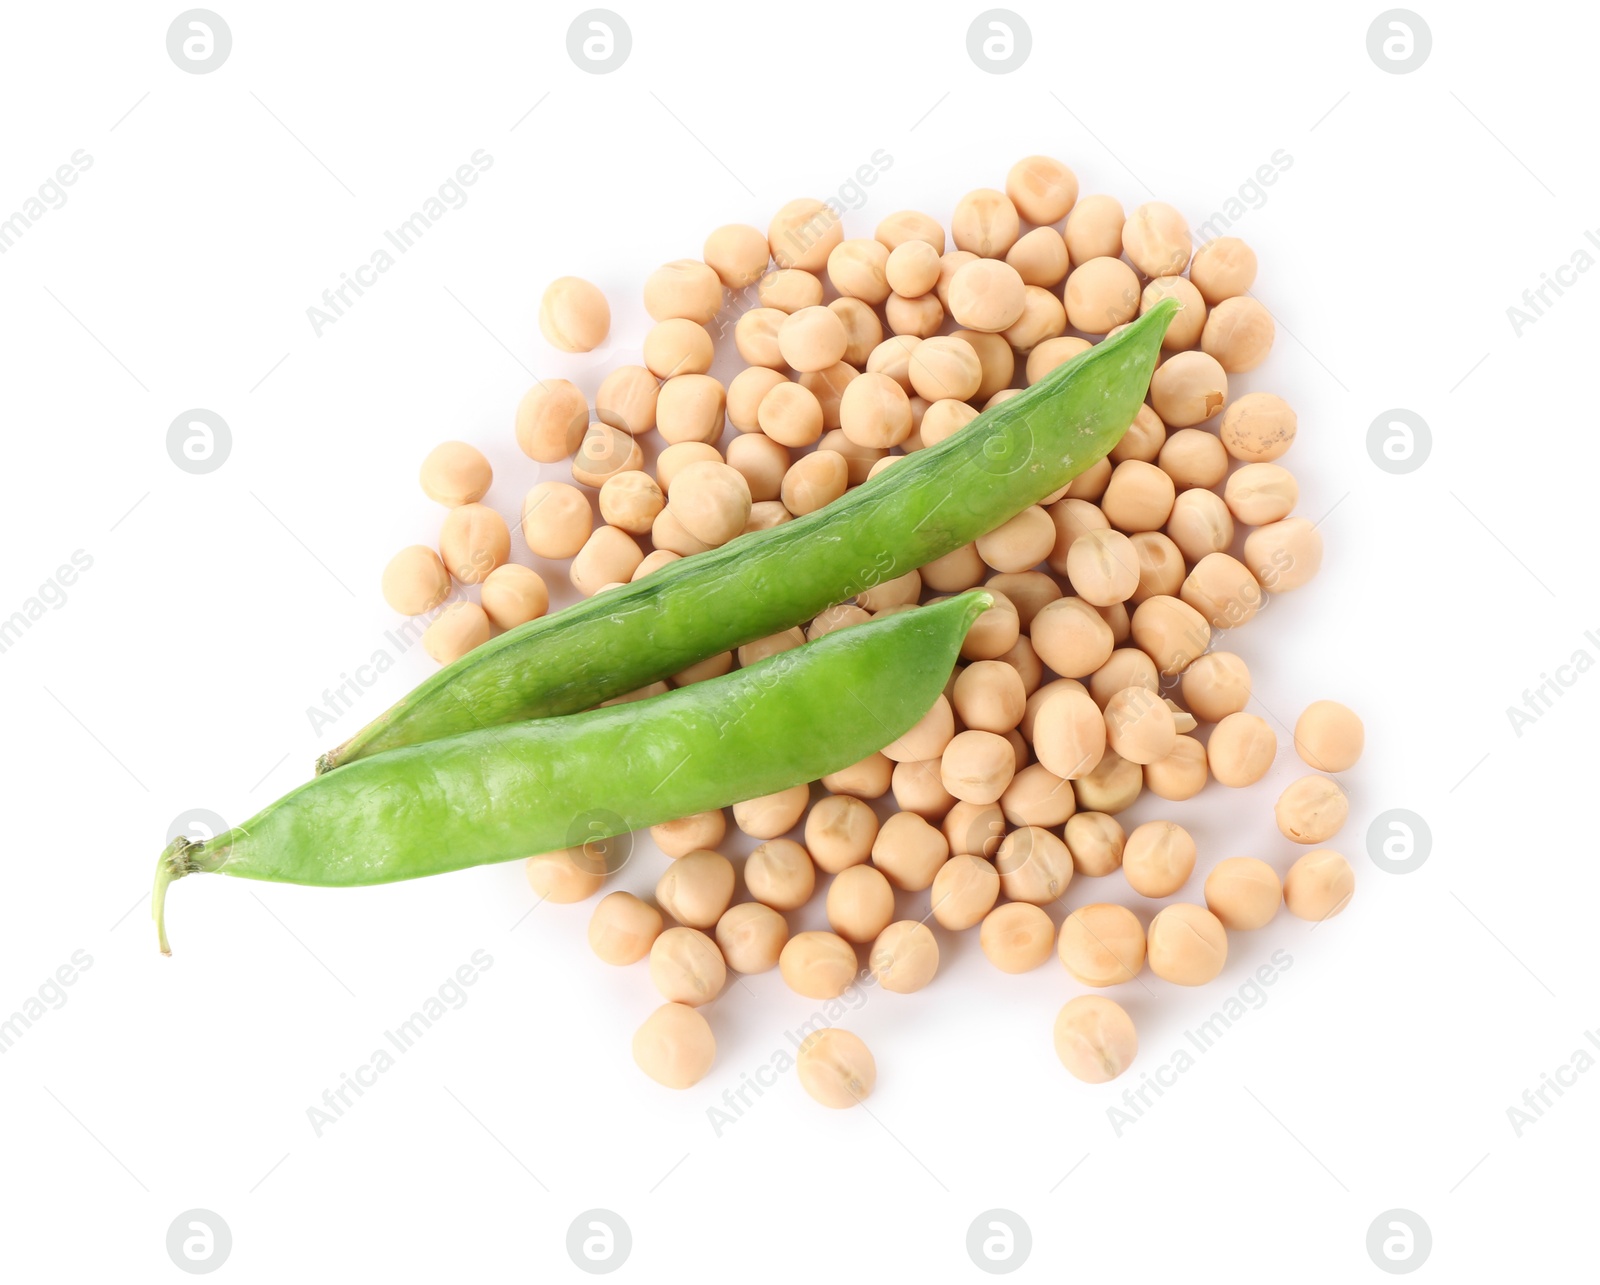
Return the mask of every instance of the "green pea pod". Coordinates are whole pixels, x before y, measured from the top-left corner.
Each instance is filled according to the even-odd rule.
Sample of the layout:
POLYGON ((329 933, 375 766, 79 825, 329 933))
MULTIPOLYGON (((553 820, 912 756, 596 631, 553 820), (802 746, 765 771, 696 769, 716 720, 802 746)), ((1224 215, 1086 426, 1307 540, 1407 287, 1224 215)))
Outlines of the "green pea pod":
POLYGON ((321 757, 319 772, 377 753, 478 728, 583 710, 676 673, 702 659, 806 621, 822 610, 970 543, 1057 490, 1108 453, 1131 423, 1146 393, 1165 331, 1178 305, 1169 299, 1154 307, 1120 333, 1065 363, 1043 380, 991 409, 942 443, 920 451, 815 513, 671 564, 642 579, 508 631, 436 673, 348 741, 321 757))
POLYGON ((169 954, 162 912, 169 882, 198 871, 326 887, 392 882, 571 847, 790 788, 859 762, 907 731, 928 711, 947 683, 967 631, 993 598, 975 590, 929 606, 848 627, 729 674, 646 699, 572 715, 479 730, 371 757, 309 781, 238 827, 198 844, 179 837, 159 857, 152 905, 163 952, 169 954))

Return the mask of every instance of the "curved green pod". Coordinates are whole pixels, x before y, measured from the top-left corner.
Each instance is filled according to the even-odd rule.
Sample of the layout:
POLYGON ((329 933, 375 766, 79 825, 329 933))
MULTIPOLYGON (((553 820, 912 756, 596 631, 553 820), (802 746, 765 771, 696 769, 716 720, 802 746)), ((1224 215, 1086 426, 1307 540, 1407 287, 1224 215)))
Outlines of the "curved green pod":
POLYGON ((972 621, 994 600, 979 590, 846 628, 739 670, 655 697, 576 714, 482 729, 364 759, 303 784, 243 824, 201 843, 176 838, 159 858, 152 908, 165 954, 164 897, 170 881, 198 871, 319 886, 354 886, 396 881, 571 847, 779 791, 844 768, 872 754, 911 728, 943 692, 972 621))
POLYGON ((1143 401, 1176 301, 1160 302, 1119 334, 1070 360, 1036 384, 991 409, 944 442, 922 450, 817 512, 671 564, 638 581, 515 628, 440 670, 317 764, 323 772, 378 752, 488 726, 584 710, 680 671, 695 662, 801 623, 825 608, 936 559, 987 533, 1063 486, 1109 452, 1129 426, 1143 401))

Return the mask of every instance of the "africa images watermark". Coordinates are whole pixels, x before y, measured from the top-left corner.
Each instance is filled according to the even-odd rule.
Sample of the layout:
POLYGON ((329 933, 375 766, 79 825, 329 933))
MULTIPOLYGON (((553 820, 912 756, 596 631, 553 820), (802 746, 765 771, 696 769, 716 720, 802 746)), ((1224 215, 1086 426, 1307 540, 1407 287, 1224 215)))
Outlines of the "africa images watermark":
MULTIPOLYGON (((1563 1095, 1577 1084, 1579 1076, 1593 1069, 1597 1064, 1596 1053, 1580 1045, 1571 1055, 1552 1072, 1542 1072, 1537 1086, 1524 1090, 1520 1103, 1507 1107, 1506 1114, 1515 1136, 1520 1138, 1527 1128, 1540 1121, 1563 1095)), ((1595 1050, 1600 1050, 1600 1027, 1583 1031, 1582 1037, 1595 1050)))
POLYGON ((68 601, 68 590, 76 584, 80 576, 94 565, 94 558, 83 549, 76 549, 70 556, 70 562, 61 564, 15 611, 0 619, 0 654, 4 654, 13 648, 28 631, 50 611, 62 609, 68 601))
POLYGON ((67 962, 57 968, 7 1017, 0 1019, 0 1056, 10 1052, 16 1043, 51 1011, 62 1009, 70 998, 68 991, 94 963, 93 957, 83 948, 74 951, 67 962))
POLYGON ((1600 230, 1588 229, 1583 234, 1588 245, 1581 245, 1570 253, 1567 261, 1556 266, 1552 271, 1542 272, 1539 285, 1524 290, 1520 305, 1507 306, 1506 315, 1515 337, 1519 339, 1558 302, 1566 290, 1577 285, 1581 276, 1595 266, 1600 248, 1600 230))
POLYGON ((463 1008, 470 997, 468 991, 496 962, 484 948, 478 948, 469 957, 470 962, 461 965, 403 1021, 395 1029, 383 1031, 384 1044, 376 1049, 352 1072, 342 1072, 337 1086, 323 1091, 320 1105, 308 1106, 306 1115, 316 1137, 320 1138, 327 1127, 337 1123, 364 1093, 376 1085, 380 1077, 398 1064, 398 1058, 412 1050, 425 1035, 451 1011, 463 1008))
POLYGON ((752 1072, 740 1072, 738 1085, 724 1088, 719 1105, 708 1106, 706 1114, 715 1136, 721 1138, 725 1129, 738 1122, 763 1094, 796 1066, 795 1055, 808 1036, 818 1031, 831 1028, 849 1013, 858 1012, 869 998, 865 985, 872 975, 864 969, 859 980, 851 982, 838 997, 824 1003, 804 1022, 783 1033, 786 1046, 780 1046, 752 1072))
POLYGON ((411 216, 383 235, 388 244, 373 251, 368 260, 350 272, 341 273, 341 283, 322 292, 321 306, 313 305, 305 310, 316 337, 321 338, 325 330, 345 315, 358 299, 398 262, 397 256, 403 256, 416 246, 427 232, 449 212, 463 207, 469 200, 467 189, 475 185, 481 175, 494 165, 494 157, 481 147, 429 196, 411 216))
POLYGON ((1293 167, 1294 157, 1283 148, 1273 151, 1266 163, 1261 164, 1222 204, 1221 208, 1197 226, 1195 241, 1198 246, 1224 235, 1250 211, 1259 210, 1267 204, 1270 194, 1267 190, 1276 184, 1283 173, 1293 167))
POLYGON ((320 735, 322 731, 335 725, 403 656, 421 641, 428 627, 456 598, 452 596, 422 614, 407 618, 383 635, 385 645, 375 648, 366 661, 355 666, 354 671, 341 672, 340 683, 322 692, 322 705, 306 707, 306 714, 314 734, 320 735))
MULTIPOLYGON (((1587 647, 1579 646, 1572 653, 1566 662, 1555 667, 1554 673, 1541 672, 1539 684, 1523 691, 1521 706, 1507 706, 1506 713, 1514 734, 1520 739, 1526 728, 1534 724, 1554 707, 1557 702, 1587 672, 1595 666, 1595 655, 1587 647)), ((1590 629, 1583 634, 1585 642, 1600 651, 1600 633, 1590 629)))
POLYGON ((1206 1020, 1184 1033, 1185 1042, 1156 1067, 1142 1072, 1139 1084, 1125 1087, 1119 1102, 1106 1107, 1106 1114, 1115 1136, 1120 1138, 1126 1130, 1143 1118, 1153 1106, 1181 1077, 1197 1065, 1199 1056, 1211 1051, 1225 1034, 1250 1012, 1263 1008, 1270 998, 1268 991, 1293 966, 1294 960, 1284 949, 1278 949, 1270 956, 1269 961, 1256 969, 1251 979, 1243 983, 1206 1020))
POLYGON ((71 153, 69 161, 58 166, 51 176, 37 188, 36 193, 25 199, 14 212, 0 220, 0 255, 7 254, 32 226, 44 218, 48 212, 62 208, 68 201, 67 189, 76 183, 81 174, 92 167, 95 159, 82 148, 71 153))

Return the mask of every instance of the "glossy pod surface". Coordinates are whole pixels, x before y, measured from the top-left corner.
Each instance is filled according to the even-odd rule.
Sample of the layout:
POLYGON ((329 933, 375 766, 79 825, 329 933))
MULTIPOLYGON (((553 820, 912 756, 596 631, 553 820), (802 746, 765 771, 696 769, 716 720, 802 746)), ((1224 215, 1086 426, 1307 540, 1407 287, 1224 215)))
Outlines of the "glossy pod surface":
POLYGON ((750 533, 714 550, 677 560, 658 572, 507 632, 448 665, 318 763, 322 772, 380 752, 500 724, 585 710, 678 672, 697 661, 806 621, 825 608, 959 549, 1062 487, 1114 447, 1142 405, 1165 330, 1178 305, 1168 299, 1115 336, 1066 362, 1043 380, 992 408, 936 446, 920 450, 823 509, 768 530, 750 533))
POLYGON ((200 844, 178 839, 163 853, 157 880, 157 920, 167 881, 200 871, 322 886, 352 886, 396 881, 570 847, 784 790, 856 763, 910 729, 930 708, 948 681, 968 628, 993 599, 975 590, 943 602, 843 629, 732 673, 651 698, 582 713, 471 732, 365 759, 302 785, 242 825, 200 844))

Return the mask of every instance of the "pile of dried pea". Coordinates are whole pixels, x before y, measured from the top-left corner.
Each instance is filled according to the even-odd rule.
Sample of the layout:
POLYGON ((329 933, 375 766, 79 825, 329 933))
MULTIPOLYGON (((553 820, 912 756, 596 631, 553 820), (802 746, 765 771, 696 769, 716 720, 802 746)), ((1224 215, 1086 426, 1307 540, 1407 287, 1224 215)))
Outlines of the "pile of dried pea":
MULTIPOLYGON (((1181 302, 1139 418, 1106 460, 973 544, 825 610, 810 623, 699 663, 671 680, 674 687, 719 675, 833 630, 983 584, 997 600, 973 627, 947 691, 917 726, 870 758, 823 779, 733 807, 734 827, 760 843, 739 869, 722 853, 729 818, 719 810, 651 829, 671 862, 650 902, 618 890, 595 905, 588 940, 605 963, 643 962, 665 1002, 634 1035, 635 1061, 659 1083, 688 1088, 710 1070, 716 1042, 702 1011, 737 973, 776 970, 798 995, 826 1001, 865 977, 890 992, 919 991, 938 972, 938 931, 978 929, 982 952, 1002 972, 1030 971, 1055 950, 1071 978, 1092 989, 1128 983, 1145 968, 1174 985, 1204 985, 1224 969, 1230 933, 1263 927, 1280 906, 1313 922, 1340 913, 1354 890, 1350 864, 1327 844, 1345 823, 1349 802, 1336 780, 1362 753, 1362 722, 1336 701, 1312 703, 1293 729, 1294 750, 1314 771, 1283 791, 1274 814, 1285 840, 1311 848, 1283 873, 1254 856, 1221 859, 1204 879, 1204 905, 1169 901, 1146 922, 1125 905, 1094 901, 1053 919, 1074 876, 1123 875, 1138 897, 1161 902, 1185 886, 1200 859, 1194 838, 1176 821, 1150 821, 1126 833, 1116 817, 1144 792, 1180 804, 1213 780, 1236 789, 1261 781, 1279 751, 1272 724, 1249 710, 1251 674, 1215 633, 1246 624, 1272 595, 1303 586, 1321 566, 1321 534, 1295 510, 1299 486, 1280 460, 1296 438, 1296 412, 1270 391, 1230 396, 1229 379, 1260 367, 1275 339, 1272 315, 1250 294, 1257 258, 1234 236, 1195 247, 1182 214, 1156 201, 1127 212, 1109 195, 1080 196, 1073 171, 1037 155, 1012 166, 1003 190, 976 189, 958 202, 948 229, 920 211, 888 215, 870 238, 847 239, 838 216, 818 200, 790 201, 763 231, 740 224, 715 229, 699 257, 666 263, 646 280, 643 364, 613 368, 590 398, 567 379, 540 380, 516 409, 516 441, 539 464, 570 463, 573 482, 541 481, 526 494, 519 528, 544 573, 512 561, 509 524, 482 501, 492 480, 488 460, 468 443, 445 442, 422 463, 423 492, 448 508, 437 546, 402 549, 383 573, 384 599, 404 615, 434 613, 423 644, 440 664, 550 609, 547 577, 562 572, 584 597, 824 506, 909 453, 938 442, 1169 296, 1181 302), (791 933, 788 919, 821 892, 829 930, 791 933), (725 382, 710 373, 728 336, 743 366, 725 382), (927 892, 927 914, 896 920, 896 894, 927 892), (480 589, 444 605, 456 584, 480 589)), ((1132 1019, 1105 995, 1071 999, 1055 1020, 1055 1050, 1071 1074, 1092 1083, 1116 1078, 1137 1054, 1132 1019)), ((807 1038, 796 1058, 801 1085, 825 1106, 849 1106, 872 1092, 876 1064, 857 1035, 830 1027, 807 1038)), ((546 290, 538 318, 545 339, 564 352, 592 351, 608 337, 611 309, 598 287, 564 276, 546 290)), ((529 858, 528 882, 547 901, 584 901, 605 881, 580 849, 529 858)))

